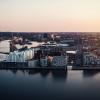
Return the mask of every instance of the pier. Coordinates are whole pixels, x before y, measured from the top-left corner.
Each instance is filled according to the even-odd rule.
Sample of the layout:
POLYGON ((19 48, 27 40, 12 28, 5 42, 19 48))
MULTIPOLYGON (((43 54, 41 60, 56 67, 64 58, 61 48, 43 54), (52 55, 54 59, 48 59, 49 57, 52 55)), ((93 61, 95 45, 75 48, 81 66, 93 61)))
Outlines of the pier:
POLYGON ((56 67, 58 66, 44 66, 46 67, 40 66, 32 66, 34 67, 30 66, 32 67, 28 66, 28 62, 16 62, 18 63, 14 62, 0 62, 0 69, 17 69, 28 70, 26 69, 31 70, 67 70, 67 66, 58 67, 60 66, 56 67))
POLYGON ((72 70, 100 70, 100 66, 92 67, 89 66, 85 67, 73 67, 72 70))

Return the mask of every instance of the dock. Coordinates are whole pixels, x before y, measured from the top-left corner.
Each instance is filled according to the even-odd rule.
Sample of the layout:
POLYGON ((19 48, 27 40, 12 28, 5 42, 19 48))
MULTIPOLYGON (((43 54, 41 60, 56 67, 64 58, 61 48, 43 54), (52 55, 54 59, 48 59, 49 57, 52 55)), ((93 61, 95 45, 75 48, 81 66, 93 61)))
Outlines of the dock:
POLYGON ((32 67, 34 68, 30 67, 0 67, 0 69, 7 69, 5 70, 9 69, 14 70, 12 69, 16 70, 14 69, 19 70, 67 70, 67 67, 63 68, 65 67, 32 67))
POLYGON ((29 67, 27 62, 22 62, 24 63, 20 62, 15 63, 17 62, 0 62, 0 69, 20 69, 25 70, 23 69, 28 70, 26 69, 31 70, 67 70, 67 66, 60 67, 58 66, 59 67, 55 66, 44 66, 46 67, 41 66, 37 66, 31 67, 33 66, 29 67))
POLYGON ((100 70, 100 67, 73 67, 72 70, 100 70))

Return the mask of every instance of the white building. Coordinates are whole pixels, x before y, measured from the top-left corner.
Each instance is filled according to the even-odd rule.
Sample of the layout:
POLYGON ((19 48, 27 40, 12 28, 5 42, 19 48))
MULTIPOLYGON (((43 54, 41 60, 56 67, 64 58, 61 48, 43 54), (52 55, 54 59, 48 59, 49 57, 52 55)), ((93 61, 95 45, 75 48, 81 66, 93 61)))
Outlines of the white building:
POLYGON ((7 57, 6 60, 6 62, 24 62, 28 60, 31 60, 34 56, 34 49, 31 49, 27 50, 20 52, 17 51, 11 52, 10 53, 7 57))

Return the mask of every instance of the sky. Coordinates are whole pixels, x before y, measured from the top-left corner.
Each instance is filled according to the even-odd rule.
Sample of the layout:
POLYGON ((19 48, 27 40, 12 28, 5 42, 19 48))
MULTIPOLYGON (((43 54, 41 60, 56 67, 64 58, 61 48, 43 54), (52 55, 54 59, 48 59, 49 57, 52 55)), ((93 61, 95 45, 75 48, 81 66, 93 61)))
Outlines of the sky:
POLYGON ((0 0, 0 31, 23 32, 100 32, 100 0, 0 0))

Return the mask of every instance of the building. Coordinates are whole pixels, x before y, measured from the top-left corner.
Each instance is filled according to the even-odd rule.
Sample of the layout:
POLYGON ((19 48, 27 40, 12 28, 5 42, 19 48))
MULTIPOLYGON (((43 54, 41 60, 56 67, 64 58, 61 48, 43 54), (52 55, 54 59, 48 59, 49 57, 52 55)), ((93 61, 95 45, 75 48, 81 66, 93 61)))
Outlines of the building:
POLYGON ((100 65, 100 57, 99 57, 96 55, 90 52, 84 52, 83 57, 83 65, 86 66, 92 66, 92 65, 96 66, 100 65))

